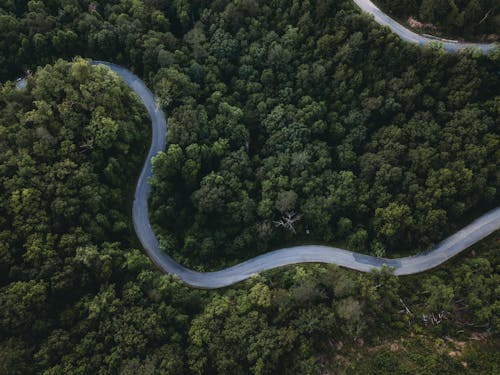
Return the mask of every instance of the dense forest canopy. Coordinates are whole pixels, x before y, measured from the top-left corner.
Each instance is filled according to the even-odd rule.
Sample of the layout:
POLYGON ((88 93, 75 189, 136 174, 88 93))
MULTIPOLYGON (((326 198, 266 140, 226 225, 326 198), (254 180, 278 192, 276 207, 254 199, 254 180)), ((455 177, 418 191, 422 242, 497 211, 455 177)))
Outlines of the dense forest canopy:
POLYGON ((169 114, 167 151, 155 158, 152 199, 152 219, 164 250, 184 263, 206 269, 245 259, 273 248, 300 243, 329 243, 380 256, 395 256, 423 250, 442 238, 459 224, 498 203, 500 182, 498 59, 466 53, 456 56, 394 43, 387 30, 373 30, 371 21, 351 8, 343 8, 335 1, 276 8, 251 6, 253 1, 236 6, 227 6, 223 13, 208 9, 185 37, 186 44, 153 78, 156 90, 169 114))
POLYGON ((494 39, 498 40, 500 29, 500 3, 496 0, 395 0, 376 0, 375 3, 379 4, 382 8, 390 14, 399 17, 413 17, 423 22, 415 25, 426 31, 437 33, 443 32, 453 36, 468 38, 478 37, 483 40, 488 40, 489 34, 496 34, 494 39))
POLYGON ((143 124, 148 120, 138 100, 118 78, 102 68, 91 68, 87 61, 77 60, 72 64, 60 60, 53 66, 47 66, 28 79, 27 88, 20 90, 10 84, 3 85, 0 110, 2 121, 0 145, 1 157, 2 199, 0 203, 0 217, 2 244, 2 270, 0 278, 4 281, 11 277, 23 277, 35 272, 39 276, 49 276, 58 279, 64 285, 66 276, 71 278, 71 268, 63 267, 65 256, 78 250, 84 259, 87 251, 98 251, 84 246, 92 239, 99 242, 129 237, 128 186, 135 177, 134 171, 141 162, 148 130, 143 124), (26 250, 24 254, 19 252, 20 247, 26 250))
POLYGON ((263 274, 223 291, 191 290, 169 275, 160 275, 138 247, 129 217, 132 193, 149 141, 149 120, 142 105, 120 79, 104 67, 93 67, 75 55, 105 59, 130 67, 154 88, 169 119, 169 149, 156 159, 152 200, 155 225, 165 248, 181 260, 212 267, 299 240, 343 241, 354 249, 391 254, 425 246, 456 225, 498 203, 498 57, 498 51, 487 57, 471 52, 447 55, 437 48, 420 49, 406 44, 359 13, 350 1, 153 1, 0 1, 0 224, 0 374, 315 374, 328 370, 338 373, 455 373, 466 370, 480 374, 498 372, 499 297, 499 234, 434 272, 398 279, 387 270, 366 275, 325 265, 292 266, 263 274), (295 233, 271 223, 292 210, 301 217, 294 225, 295 233), (12 81, 29 69, 26 89, 18 90, 12 81), (472 336, 482 338, 477 344, 464 343, 472 336))

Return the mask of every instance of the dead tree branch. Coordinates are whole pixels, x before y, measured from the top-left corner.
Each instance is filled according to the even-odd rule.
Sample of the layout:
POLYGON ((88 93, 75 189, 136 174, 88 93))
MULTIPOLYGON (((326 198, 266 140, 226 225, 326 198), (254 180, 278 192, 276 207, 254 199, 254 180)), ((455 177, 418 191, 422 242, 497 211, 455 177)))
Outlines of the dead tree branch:
POLYGON ((281 227, 290 231, 294 233, 296 233, 295 229, 293 225, 302 218, 303 214, 296 214, 296 213, 292 211, 293 212, 287 212, 283 215, 281 219, 277 221, 273 221, 273 222, 276 227, 281 227))

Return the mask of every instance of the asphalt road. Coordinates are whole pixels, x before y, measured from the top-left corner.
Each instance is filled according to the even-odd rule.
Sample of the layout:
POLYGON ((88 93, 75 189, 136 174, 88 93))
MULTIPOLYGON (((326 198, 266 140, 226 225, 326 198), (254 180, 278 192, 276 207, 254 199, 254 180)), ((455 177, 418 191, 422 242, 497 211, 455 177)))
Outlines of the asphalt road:
POLYGON ((353 0, 363 11, 372 15, 378 24, 388 27, 402 39, 409 42, 421 45, 425 45, 431 42, 439 41, 447 51, 451 52, 470 47, 478 48, 484 52, 491 50, 495 44, 467 43, 457 43, 450 41, 441 41, 428 37, 420 35, 406 28, 394 20, 384 13, 375 5, 369 0, 353 0))
POLYGON ((434 268, 500 228, 500 207, 489 212, 445 240, 429 251, 416 256, 394 259, 378 258, 338 248, 316 245, 308 245, 285 248, 261 255, 229 268, 214 272, 201 273, 186 268, 177 263, 169 256, 160 251, 158 241, 153 231, 149 220, 148 199, 150 188, 147 181, 152 175, 151 158, 165 149, 167 130, 164 112, 156 107, 153 94, 140 79, 124 68, 110 63, 96 61, 92 64, 103 64, 119 75, 138 96, 147 109, 152 122, 152 142, 144 165, 137 183, 133 205, 133 221, 136 233, 145 251, 158 268, 167 273, 176 275, 188 285, 200 288, 218 288, 227 286, 246 279, 263 271, 291 264, 311 262, 333 263, 359 271, 367 272, 385 265, 393 267, 395 275, 405 275, 418 273, 434 268))
MULTIPOLYGON (((158 241, 149 221, 148 196, 150 191, 148 180, 152 175, 151 159, 159 152, 166 149, 167 125, 163 111, 157 108, 153 94, 139 78, 124 68, 108 62, 92 61, 93 65, 105 65, 121 77, 132 90, 137 94, 147 110, 152 122, 152 142, 137 184, 133 204, 133 222, 136 233, 146 253, 161 271, 177 276, 187 284, 193 287, 212 289, 228 286, 251 277, 263 271, 291 264, 314 262, 331 263, 363 272, 368 272, 386 265, 393 268, 396 275, 406 275, 418 273, 434 268, 500 228, 500 207, 495 208, 437 245, 430 250, 415 256, 394 259, 378 258, 338 248, 318 245, 307 245, 284 248, 261 255, 231 267, 215 272, 200 273, 182 266, 160 250, 158 241)), ((378 23, 388 26, 404 40, 420 44, 426 44, 431 40, 409 31, 384 14, 368 0, 354 0, 363 10, 373 15, 378 23)), ((451 51, 472 46, 488 51, 492 46, 481 44, 444 43, 446 50, 451 51)))

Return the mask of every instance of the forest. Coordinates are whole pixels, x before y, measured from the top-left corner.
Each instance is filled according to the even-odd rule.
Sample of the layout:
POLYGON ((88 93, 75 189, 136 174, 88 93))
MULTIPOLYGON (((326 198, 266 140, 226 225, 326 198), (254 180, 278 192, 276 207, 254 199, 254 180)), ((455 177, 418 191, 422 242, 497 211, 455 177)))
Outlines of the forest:
POLYGON ((126 66, 144 79, 159 98, 168 119, 168 149, 154 159, 151 205, 153 223, 164 249, 182 263, 203 270, 216 268, 289 244, 312 242, 344 245, 361 252, 390 257, 419 252, 499 203, 499 50, 487 56, 472 50, 450 55, 435 45, 423 49, 405 43, 358 11, 350 1, 169 1, 0 1, 0 350, 0 374, 258 374, 379 373, 496 373, 500 370, 499 343, 500 238, 498 232, 438 269, 409 277, 396 277, 388 270, 364 274, 329 265, 302 265, 273 270, 221 291, 191 290, 174 277, 160 274, 141 250, 131 223, 130 208, 134 186, 149 144, 149 120, 143 106, 119 78, 104 67, 91 66, 87 58, 103 59, 126 66), (27 77, 27 88, 17 89, 13 81, 20 76, 27 77), (278 224, 289 215, 293 222, 292 228, 278 224))
POLYGON ((500 29, 500 4, 495 0, 405 0, 376 0, 375 3, 381 6, 381 8, 389 14, 406 21, 410 16, 417 20, 413 26, 417 26, 421 30, 426 31, 432 34, 443 34, 453 37, 477 39, 484 41, 488 41, 488 36, 493 36, 498 40, 500 29), (419 25, 417 21, 421 21, 419 25))
POLYGON ((315 8, 283 9, 269 12, 241 4, 239 12, 228 6, 223 13, 205 11, 200 22, 186 34, 186 46, 167 68, 161 68, 152 80, 168 114, 168 150, 155 158, 151 201, 152 220, 164 251, 186 264, 205 270, 216 269, 286 245, 309 243, 326 243, 378 256, 407 255, 425 250, 479 213, 498 204, 500 183, 498 54, 488 57, 467 53, 456 56, 429 49, 423 51, 391 41, 395 37, 386 30, 373 30, 371 21, 352 10, 339 9, 337 2, 319 2, 315 8), (241 13, 239 25, 235 25, 236 15, 241 13))

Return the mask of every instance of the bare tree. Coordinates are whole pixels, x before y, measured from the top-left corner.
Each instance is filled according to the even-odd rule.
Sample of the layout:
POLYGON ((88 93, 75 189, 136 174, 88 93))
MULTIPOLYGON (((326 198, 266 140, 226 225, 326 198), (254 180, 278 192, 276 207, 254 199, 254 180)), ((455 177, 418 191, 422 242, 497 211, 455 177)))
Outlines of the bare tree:
POLYGON ((91 138, 87 138, 81 145, 80 143, 81 152, 84 152, 88 150, 92 150, 94 147, 95 137, 89 137, 91 138))
POLYGON ((294 211, 289 212, 287 211, 282 217, 281 219, 277 221, 273 221, 276 227, 282 227, 294 233, 296 233, 294 226, 293 226, 295 222, 299 221, 302 217, 304 215, 300 214, 296 214, 294 211))
POLYGON ((400 301, 402 305, 404 308, 405 309, 400 311, 401 313, 405 313, 409 315, 412 315, 412 312, 411 311, 401 298, 400 297, 400 301))
POLYGON ((427 326, 428 324, 435 325, 439 325, 442 321, 447 319, 448 315, 445 311, 441 311, 441 312, 437 314, 431 313, 427 315, 428 314, 422 314, 422 320, 427 326))

